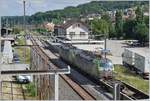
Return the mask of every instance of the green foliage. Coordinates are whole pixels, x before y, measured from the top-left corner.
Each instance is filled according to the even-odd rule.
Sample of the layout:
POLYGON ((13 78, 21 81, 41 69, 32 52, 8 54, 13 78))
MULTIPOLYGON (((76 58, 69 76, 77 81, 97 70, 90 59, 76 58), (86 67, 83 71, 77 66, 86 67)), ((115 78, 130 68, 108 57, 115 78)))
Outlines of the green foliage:
POLYGON ((33 83, 28 83, 30 84, 25 85, 26 89, 26 92, 29 93, 30 96, 35 97, 36 93, 35 86, 33 83))
POLYGON ((122 34, 123 32, 123 22, 122 15, 122 11, 118 10, 116 12, 116 16, 115 20, 116 18, 115 29, 117 34, 117 38, 119 38, 124 35, 122 34))
MULTIPOLYGON (((142 42, 143 42, 147 41, 148 37, 147 36, 147 30, 149 27, 149 17, 144 17, 143 15, 143 11, 148 12, 149 10, 149 2, 147 1, 93 1, 88 3, 79 5, 75 7, 71 6, 63 8, 65 9, 60 10, 56 10, 44 12, 39 12, 30 16, 26 16, 26 24, 33 24, 37 25, 42 23, 46 21, 50 22, 51 21, 56 24, 60 24, 61 23, 65 20, 69 18, 78 19, 87 17, 90 14, 100 14, 102 15, 101 20, 97 19, 92 22, 92 29, 94 33, 95 34, 99 35, 108 34, 109 32, 109 37, 116 37, 118 38, 123 37, 126 39, 137 39, 142 42), (133 8, 132 7, 137 8, 135 14, 136 12, 136 18, 134 21, 134 17, 132 17, 126 21, 124 22, 122 18, 122 14, 121 10, 128 8, 133 8), (110 18, 108 14, 105 13, 105 11, 110 11, 108 10, 114 11, 112 10, 117 10, 116 17, 115 21, 116 19, 115 25, 113 24, 112 23, 110 18), (141 29, 138 27, 142 27, 142 29, 141 29), (144 22, 145 24, 144 26, 143 24, 144 22), (141 24, 143 25, 139 25, 139 24, 141 24), (144 32, 141 31, 144 30, 144 32), (145 26, 146 24, 146 28, 145 26)), ((6 20, 8 19, 8 22, 11 26, 13 20, 14 22, 14 24, 19 25, 23 24, 22 17, 24 16, 4 16, 6 17, 2 17, 2 26, 6 24, 6 20)), ((38 29, 36 30, 40 33, 47 32, 46 30, 42 29, 38 29)), ((19 32, 17 28, 16 30, 15 28, 14 33, 18 33, 19 32)))
POLYGON ((135 29, 136 21, 131 19, 130 19, 126 21, 123 26, 123 31, 125 34, 124 38, 129 39, 134 39, 135 37, 135 29))
POLYGON ((24 45, 25 43, 24 37, 23 36, 19 36, 15 41, 16 41, 18 45, 24 45))
POLYGON ((105 20, 106 21, 110 24, 111 22, 111 17, 106 13, 102 15, 101 19, 105 20))
POLYGON ((114 24, 110 24, 109 29, 109 38, 113 38, 117 36, 116 34, 115 25, 114 24))
POLYGON ((129 19, 126 21, 125 22, 123 27, 123 31, 125 34, 125 38, 127 38, 139 40, 140 43, 144 45, 145 42, 148 42, 148 37, 149 39, 148 35, 149 31, 148 32, 149 24, 149 17, 145 16, 143 16, 143 12, 142 7, 138 6, 135 12, 136 14, 136 19, 129 19))
MULTIPOLYGON (((61 13, 64 18, 68 18, 66 17, 73 18, 77 18, 75 17, 79 18, 80 13, 81 15, 80 9, 73 7, 69 6, 71 7, 68 7, 64 8, 63 13, 61 13)), ((61 16, 61 15, 60 14, 60 16, 61 16)))
POLYGON ((144 80, 143 78, 136 74, 131 72, 130 70, 124 67, 119 65, 115 65, 114 71, 116 75, 115 74, 115 78, 124 82, 131 85, 140 90, 148 94, 149 90, 149 81, 148 80, 144 80))
MULTIPOLYGON (((24 50, 26 50, 25 59, 25 63, 30 64, 30 48, 16 47, 15 49, 19 56, 20 62, 23 63, 24 63, 23 59, 24 61, 24 56, 23 53, 24 55, 24 50)), ((19 37, 15 40, 17 45, 24 45, 25 43, 24 37, 22 36, 17 36, 19 37)))
POLYGON ((80 10, 81 14, 82 15, 86 15, 96 13, 97 14, 98 13, 102 13, 103 12, 103 8, 101 3, 99 2, 101 1, 95 1, 85 4, 83 4, 76 7, 80 10))
POLYGON ((21 31, 21 29, 17 28, 13 28, 13 33, 15 34, 19 34, 21 31))
POLYGON ((37 32, 40 33, 49 32, 45 29, 40 28, 36 29, 37 32))
POLYGON ((138 6, 135 12, 136 14, 136 19, 137 23, 142 23, 144 19, 143 15, 143 11, 141 7, 138 6))
POLYGON ((145 23, 140 24, 142 23, 138 23, 135 27, 136 39, 139 40, 140 43, 143 43, 148 42, 149 38, 149 30, 146 26, 145 23))
POLYGON ((107 21, 106 21, 102 19, 94 19, 92 22, 92 28, 93 32, 97 35, 103 35, 108 34, 109 30, 109 27, 107 21))
MULTIPOLYGON (((74 7, 70 6, 71 7, 67 7, 61 10, 56 10, 44 12, 39 12, 30 16, 26 16, 27 25, 28 24, 39 24, 44 22, 45 21, 49 21, 49 22, 54 20, 54 22, 59 23, 59 21, 63 20, 67 18, 76 18, 85 17, 89 14, 104 14, 102 13, 108 10, 124 9, 133 7, 137 5, 148 5, 148 1, 93 1, 91 2, 74 7)), ((24 16, 4 16, 6 17, 2 17, 2 25, 6 23, 6 19, 8 19, 8 22, 11 23, 13 23, 10 21, 14 21, 14 24, 23 24, 22 17, 24 16)))
POLYGON ((149 29, 149 16, 144 16, 144 22, 149 29))
POLYGON ((113 38, 111 37, 116 37, 116 32, 114 24, 112 24, 111 18, 108 13, 106 13, 102 15, 101 19, 105 20, 106 22, 107 20, 108 26, 109 34, 108 32, 109 36, 107 37, 113 38))
POLYGON ((54 19, 53 17, 52 22, 56 24, 60 24, 64 21, 63 20, 55 18, 54 19))

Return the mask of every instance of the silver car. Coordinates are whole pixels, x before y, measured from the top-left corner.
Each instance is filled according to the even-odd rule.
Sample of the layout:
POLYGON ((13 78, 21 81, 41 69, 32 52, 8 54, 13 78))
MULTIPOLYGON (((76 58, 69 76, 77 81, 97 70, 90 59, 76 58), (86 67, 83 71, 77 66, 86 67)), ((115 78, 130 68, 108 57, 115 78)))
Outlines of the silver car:
POLYGON ((19 83, 30 83, 31 81, 31 76, 27 75, 18 75, 20 76, 16 76, 16 81, 19 83))

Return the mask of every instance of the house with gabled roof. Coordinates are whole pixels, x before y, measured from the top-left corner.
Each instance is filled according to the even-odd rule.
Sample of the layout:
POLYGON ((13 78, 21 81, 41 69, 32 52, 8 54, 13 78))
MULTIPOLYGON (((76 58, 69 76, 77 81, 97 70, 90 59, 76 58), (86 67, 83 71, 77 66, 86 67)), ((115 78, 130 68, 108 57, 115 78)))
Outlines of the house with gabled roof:
POLYGON ((55 35, 56 35, 67 38, 68 39, 88 39, 89 33, 89 27, 83 22, 75 20, 68 20, 70 21, 65 21, 64 23, 60 25, 56 25, 54 28, 54 31, 55 35))

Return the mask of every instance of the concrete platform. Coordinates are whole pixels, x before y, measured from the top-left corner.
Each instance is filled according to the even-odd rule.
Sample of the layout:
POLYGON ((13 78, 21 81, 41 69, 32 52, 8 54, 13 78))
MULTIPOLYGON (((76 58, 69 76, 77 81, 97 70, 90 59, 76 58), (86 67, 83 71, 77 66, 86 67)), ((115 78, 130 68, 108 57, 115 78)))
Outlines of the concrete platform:
POLYGON ((16 70, 26 70, 26 68, 29 68, 29 64, 1 64, 0 69, 1 67, 1 71, 2 71, 13 70, 11 71, 16 70))
POLYGON ((81 49, 94 52, 97 51, 101 50, 99 49, 104 49, 104 44, 75 44, 72 46, 78 47, 76 48, 81 49))

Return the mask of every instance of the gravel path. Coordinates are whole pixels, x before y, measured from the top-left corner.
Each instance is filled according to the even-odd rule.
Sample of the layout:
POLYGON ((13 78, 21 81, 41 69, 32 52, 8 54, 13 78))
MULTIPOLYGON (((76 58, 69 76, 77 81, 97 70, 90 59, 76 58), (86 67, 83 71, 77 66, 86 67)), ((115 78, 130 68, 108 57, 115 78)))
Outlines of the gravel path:
POLYGON ((92 94, 97 100, 108 100, 112 99, 112 94, 109 93, 103 90, 100 85, 98 85, 94 83, 79 73, 75 70, 73 69, 71 69, 71 74, 72 72, 71 76, 75 81, 79 83, 82 87, 92 94))
POLYGON ((80 96, 74 91, 73 91, 72 87, 71 89, 70 87, 63 79, 59 77, 59 99, 62 100, 82 100, 80 96))

